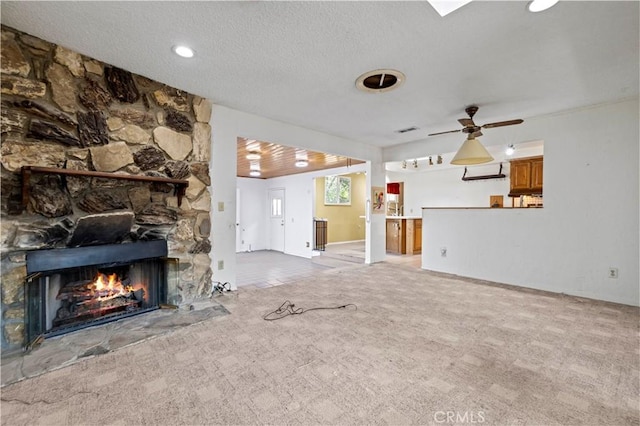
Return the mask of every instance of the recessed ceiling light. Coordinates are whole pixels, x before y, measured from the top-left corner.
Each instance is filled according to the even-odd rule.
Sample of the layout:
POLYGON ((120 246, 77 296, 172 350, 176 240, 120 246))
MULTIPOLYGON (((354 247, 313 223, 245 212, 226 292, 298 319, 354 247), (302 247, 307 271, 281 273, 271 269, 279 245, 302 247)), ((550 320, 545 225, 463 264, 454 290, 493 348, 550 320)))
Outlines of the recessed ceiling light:
POLYGON ((253 151, 254 152, 250 152, 246 155, 246 159, 249 160, 258 160, 261 158, 261 154, 257 152, 253 151))
POLYGON ((472 0, 428 0, 432 7, 439 13, 441 17, 443 17, 452 12, 465 5, 472 0))
POLYGON ((295 162, 295 166, 300 168, 307 167, 309 163, 308 162, 307 160, 299 160, 295 162))
POLYGON ((508 156, 510 156, 514 154, 515 150, 513 143, 506 148, 505 153, 508 156))
POLYGON ((172 50, 178 55, 185 58, 190 58, 194 56, 194 51, 190 48, 186 46, 180 45, 176 45, 178 46, 174 46, 172 50))
POLYGON ((251 172, 249 173, 251 177, 259 177, 261 174, 261 172, 257 170, 251 170, 253 171, 249 171, 251 172))
POLYGON ((532 0, 528 5, 528 10, 531 12, 540 12, 550 8, 555 5, 558 1, 559 0, 532 0))

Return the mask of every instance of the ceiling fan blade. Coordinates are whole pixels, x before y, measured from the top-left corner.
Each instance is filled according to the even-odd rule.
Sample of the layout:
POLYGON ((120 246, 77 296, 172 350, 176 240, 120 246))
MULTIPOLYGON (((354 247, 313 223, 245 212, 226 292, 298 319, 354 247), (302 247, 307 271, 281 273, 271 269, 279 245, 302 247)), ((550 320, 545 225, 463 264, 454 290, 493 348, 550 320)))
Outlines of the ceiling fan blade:
POLYGON ((492 128, 506 126, 519 124, 523 123, 523 119, 517 119, 515 120, 511 120, 492 123, 489 123, 481 126, 481 128, 492 128))
POLYGON ((461 132, 461 129, 457 130, 455 130, 440 132, 428 134, 428 136, 432 136, 444 134, 450 133, 454 133, 461 132))
POLYGON ((475 127, 475 125, 472 119, 468 118, 461 118, 463 119, 458 119, 459 122, 462 126, 467 127, 475 127))

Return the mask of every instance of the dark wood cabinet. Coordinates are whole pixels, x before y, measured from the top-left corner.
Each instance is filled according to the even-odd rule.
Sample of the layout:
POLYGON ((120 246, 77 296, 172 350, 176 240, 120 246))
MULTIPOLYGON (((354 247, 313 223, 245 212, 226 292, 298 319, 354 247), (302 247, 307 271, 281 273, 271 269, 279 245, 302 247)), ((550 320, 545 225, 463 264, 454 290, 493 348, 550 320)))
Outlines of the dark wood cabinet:
POLYGON ((541 194, 543 191, 543 156, 512 160, 510 163, 510 191, 509 196, 516 197, 523 195, 541 194))

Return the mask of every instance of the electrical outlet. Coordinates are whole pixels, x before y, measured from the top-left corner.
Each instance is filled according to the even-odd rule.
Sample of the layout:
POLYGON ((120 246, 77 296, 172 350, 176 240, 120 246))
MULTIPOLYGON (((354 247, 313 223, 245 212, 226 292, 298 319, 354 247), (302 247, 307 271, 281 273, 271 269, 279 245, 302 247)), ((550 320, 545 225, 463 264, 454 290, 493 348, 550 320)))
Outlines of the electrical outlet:
POLYGON ((617 279, 618 277, 618 268, 614 267, 609 267, 609 270, 608 277, 613 279, 617 279))
POLYGON ((223 270, 224 268, 224 262, 223 260, 219 260, 218 263, 218 270, 223 270))
POLYGON ((309 248, 310 246, 310 242, 306 242, 306 247, 309 248))
POLYGON ((441 247, 440 249, 441 257, 446 257, 447 255, 447 248, 445 247, 441 247))
POLYGON ((219 212, 223 212, 224 210, 224 202, 218 202, 218 210, 219 212))

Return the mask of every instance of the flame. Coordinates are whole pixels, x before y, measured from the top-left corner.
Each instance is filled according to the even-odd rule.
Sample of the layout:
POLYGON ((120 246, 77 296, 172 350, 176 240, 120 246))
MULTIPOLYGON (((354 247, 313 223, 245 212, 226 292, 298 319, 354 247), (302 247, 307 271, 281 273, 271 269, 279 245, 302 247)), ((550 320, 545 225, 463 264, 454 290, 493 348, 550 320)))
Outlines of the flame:
POLYGON ((98 273, 93 283, 94 288, 97 294, 99 300, 103 300, 120 296, 125 295, 134 290, 133 286, 129 285, 124 286, 116 273, 108 275, 108 276, 102 273, 98 273))

